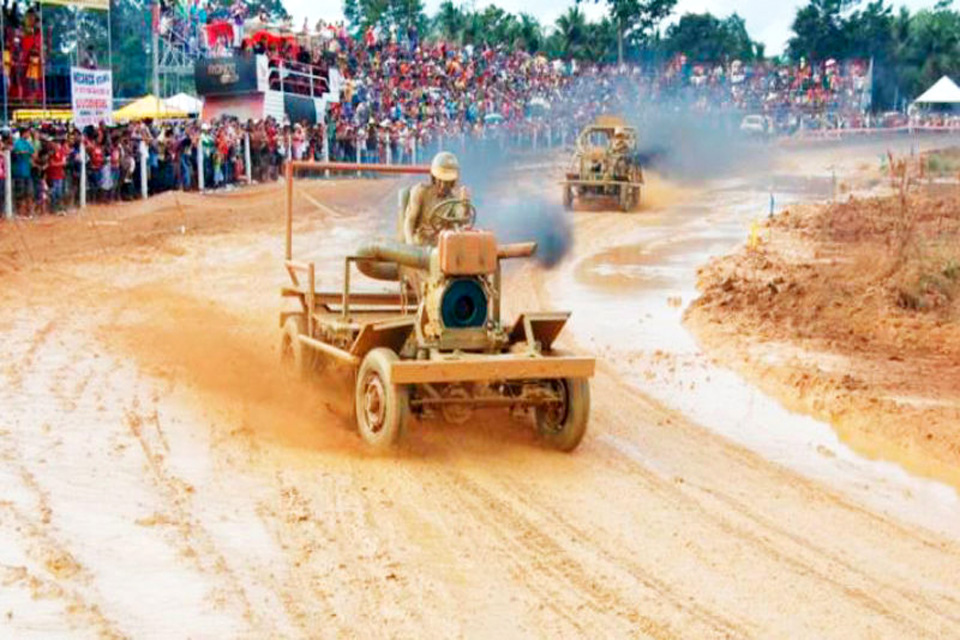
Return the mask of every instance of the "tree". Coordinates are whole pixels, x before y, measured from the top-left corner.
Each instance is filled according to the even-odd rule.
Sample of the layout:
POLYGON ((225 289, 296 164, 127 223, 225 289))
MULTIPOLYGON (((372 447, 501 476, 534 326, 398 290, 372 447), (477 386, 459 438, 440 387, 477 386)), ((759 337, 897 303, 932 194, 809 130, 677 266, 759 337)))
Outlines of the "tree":
POLYGON ((588 33, 587 21, 582 11, 576 5, 571 7, 556 20, 556 28, 557 44, 561 56, 577 58, 584 50, 588 33))
POLYGON ((453 42, 459 42, 462 36, 467 21, 467 17, 462 9, 450 0, 445 0, 441 4, 437 12, 432 21, 433 28, 436 34, 446 41, 453 42))
POLYGON ((610 19, 617 31, 617 57, 619 64, 623 62, 625 41, 631 39, 636 43, 642 43, 659 25, 662 21, 671 14, 678 0, 603 0, 607 5, 610 19))
POLYGON ((830 57, 845 56, 847 41, 841 14, 844 4, 842 0, 810 0, 809 4, 799 9, 792 25, 795 36, 788 41, 788 54, 794 60, 804 57, 818 60, 830 57))
POLYGON ((681 17, 679 21, 667 29, 663 47, 670 55, 684 54, 691 60, 701 62, 732 59, 751 60, 757 57, 757 51, 763 47, 750 39, 744 20, 735 13, 722 20, 709 13, 699 14, 688 14, 681 17))
POLYGON ((530 53, 534 53, 542 49, 544 43, 543 28, 537 19, 530 15, 522 12, 515 27, 514 40, 514 45, 527 51, 530 53))
POLYGON ((960 12, 951 9, 951 1, 940 0, 933 10, 921 10, 912 17, 909 27, 909 34, 902 62, 901 80, 908 95, 916 96, 924 89, 944 75, 957 75, 960 71, 960 12))
POLYGON ((413 26, 423 29, 426 25, 426 19, 422 0, 344 0, 343 5, 344 16, 356 34, 361 33, 371 26, 387 29, 394 27, 401 31, 413 26))

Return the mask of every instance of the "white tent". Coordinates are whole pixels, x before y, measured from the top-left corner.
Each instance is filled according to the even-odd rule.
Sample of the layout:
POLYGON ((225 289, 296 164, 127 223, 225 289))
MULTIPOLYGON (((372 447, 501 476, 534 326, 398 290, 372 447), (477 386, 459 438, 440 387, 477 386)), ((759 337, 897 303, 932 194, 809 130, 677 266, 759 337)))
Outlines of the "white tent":
POLYGON ((203 101, 185 93, 181 93, 163 101, 166 107, 173 110, 191 114, 198 114, 202 111, 203 105, 203 101))
POLYGON ((915 104, 960 105, 960 88, 948 76, 944 76, 929 89, 918 98, 916 99, 915 104))

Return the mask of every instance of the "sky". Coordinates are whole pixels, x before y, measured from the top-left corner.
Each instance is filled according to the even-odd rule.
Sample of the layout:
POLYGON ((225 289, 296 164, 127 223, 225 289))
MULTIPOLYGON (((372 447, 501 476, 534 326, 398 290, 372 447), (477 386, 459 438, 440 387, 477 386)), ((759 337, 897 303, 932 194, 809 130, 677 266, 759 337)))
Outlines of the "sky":
MULTIPOLYGON (((689 12, 699 13, 708 11, 722 18, 736 11, 745 20, 751 37, 767 45, 767 55, 780 54, 791 34, 790 26, 797 7, 806 3, 795 0, 679 0, 674 17, 689 12)), ((510 12, 517 13, 521 11, 530 13, 546 24, 551 24, 573 4, 572 0, 472 0, 463 0, 460 4, 482 8, 490 4, 495 4, 510 12)), ((306 16, 313 25, 321 16, 327 20, 341 19, 342 0, 285 0, 285 4, 295 18, 295 24, 300 25, 306 16)), ((903 4, 913 11, 933 7, 937 0, 898 0, 893 3, 898 7, 903 4)), ((582 5, 589 17, 599 17, 603 12, 603 2, 597 4, 591 0, 587 0, 582 5)), ((434 13, 442 0, 425 0, 428 15, 434 13)))

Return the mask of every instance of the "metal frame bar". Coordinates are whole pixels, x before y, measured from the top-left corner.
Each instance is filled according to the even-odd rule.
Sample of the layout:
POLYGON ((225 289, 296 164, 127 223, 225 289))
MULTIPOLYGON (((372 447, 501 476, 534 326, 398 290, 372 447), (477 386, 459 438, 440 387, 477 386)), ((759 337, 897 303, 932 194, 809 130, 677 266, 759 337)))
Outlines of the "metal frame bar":
POLYGON ((301 343, 333 357, 347 364, 355 367, 360 364, 360 358, 338 348, 305 335, 300 335, 299 339, 301 343))
POLYGON ((612 181, 606 180, 599 181, 577 180, 567 180, 560 183, 564 186, 617 186, 642 187, 646 184, 643 182, 612 181))
POLYGON ((513 354, 465 356, 460 359, 421 361, 415 360, 394 362, 391 369, 391 380, 398 384, 415 384, 510 380, 531 380, 594 377, 596 363, 595 358, 567 356, 526 357, 513 354))

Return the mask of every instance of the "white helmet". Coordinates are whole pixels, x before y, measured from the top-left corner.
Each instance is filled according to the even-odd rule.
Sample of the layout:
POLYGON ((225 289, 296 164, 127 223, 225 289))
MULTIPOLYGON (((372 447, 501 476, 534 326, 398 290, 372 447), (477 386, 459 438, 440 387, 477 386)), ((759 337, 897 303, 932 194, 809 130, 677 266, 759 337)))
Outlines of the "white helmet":
POLYGON ((440 152, 434 158, 431 165, 431 174, 436 180, 446 182, 454 182, 459 179, 460 171, 460 167, 459 162, 455 155, 449 152, 440 152))

